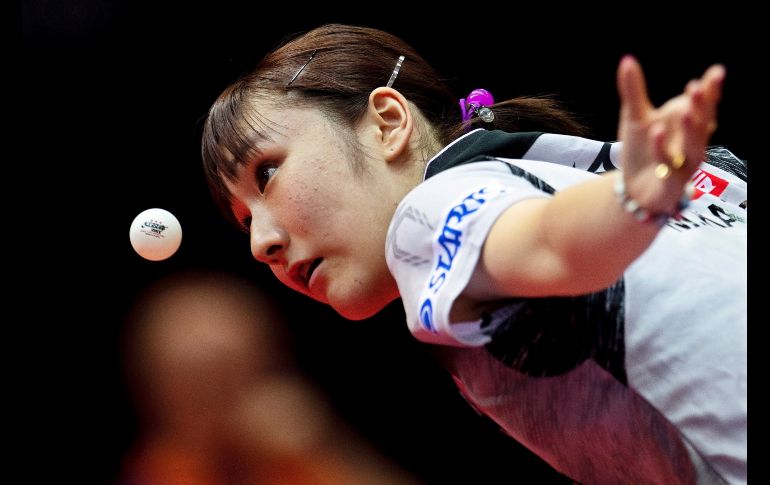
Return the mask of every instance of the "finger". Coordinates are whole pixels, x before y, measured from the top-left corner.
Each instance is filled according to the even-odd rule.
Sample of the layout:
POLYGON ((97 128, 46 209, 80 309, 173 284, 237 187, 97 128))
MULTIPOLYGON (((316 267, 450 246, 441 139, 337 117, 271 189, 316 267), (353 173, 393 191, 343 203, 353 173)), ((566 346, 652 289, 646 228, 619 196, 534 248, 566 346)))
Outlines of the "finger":
POLYGON ((683 120, 686 120, 692 129, 701 129, 707 138, 716 130, 716 101, 713 96, 707 95, 705 86, 701 86, 693 90, 689 99, 689 104, 688 108, 683 115, 683 120))
POLYGON ((722 88, 725 76, 725 70, 723 66, 719 65, 713 65, 705 72, 703 77, 697 83, 693 84, 694 87, 689 91, 692 108, 689 112, 694 129, 698 124, 702 126, 706 133, 707 138, 716 130, 717 124, 716 116, 717 112, 717 104, 721 98, 722 88))
POLYGON ((699 96, 695 101, 700 106, 709 109, 711 113, 716 113, 716 106, 721 99, 722 95, 722 88, 726 73, 725 68, 721 65, 716 64, 707 69, 700 81, 699 86, 699 96))
POLYGON ((666 128, 665 123, 659 121, 651 126, 648 134, 655 158, 661 162, 667 162, 671 157, 669 145, 666 135, 666 128))
POLYGON ((716 116, 716 98, 708 99, 704 93, 697 93, 700 95, 692 97, 690 108, 686 111, 682 117, 682 130, 685 142, 685 150, 689 159, 696 163, 700 163, 703 159, 704 153, 711 137, 717 127, 716 116))
POLYGON ((705 126, 701 120, 697 120, 693 109, 685 113, 682 119, 683 149, 686 156, 687 164, 685 168, 689 171, 694 169, 705 159, 705 149, 712 131, 710 124, 705 126))
POLYGON ((621 100, 621 116, 629 120, 640 120, 644 118, 652 108, 648 95, 643 73, 640 65, 633 56, 627 55, 621 60, 618 68, 617 79, 618 90, 621 100))
POLYGON ((721 97, 721 92, 722 86, 725 76, 725 70, 722 65, 716 64, 709 67, 701 78, 689 80, 684 92, 689 95, 693 95, 697 91, 702 91, 709 100, 716 103, 721 97))
POLYGON ((717 110, 718 104, 722 97, 723 87, 726 76, 726 70, 724 66, 719 64, 715 64, 709 68, 704 76, 704 97, 712 103, 711 110, 711 114, 708 126, 709 135, 711 135, 716 131, 717 125, 717 110))
POLYGON ((722 94, 722 89, 726 75, 726 70, 722 64, 716 64, 709 67, 702 77, 702 83, 704 91, 706 97, 714 103, 718 103, 721 98, 722 94))
POLYGON ((695 90, 701 85, 701 84, 700 80, 694 79, 688 82, 685 89, 685 93, 692 95, 695 90))

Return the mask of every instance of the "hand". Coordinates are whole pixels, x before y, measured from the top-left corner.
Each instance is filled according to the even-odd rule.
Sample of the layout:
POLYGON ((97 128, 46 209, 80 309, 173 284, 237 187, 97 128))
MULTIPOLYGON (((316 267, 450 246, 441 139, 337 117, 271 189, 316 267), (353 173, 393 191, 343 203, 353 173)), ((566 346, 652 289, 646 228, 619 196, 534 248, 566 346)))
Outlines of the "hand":
POLYGON ((629 195, 647 209, 656 212, 671 213, 679 200, 684 187, 704 158, 707 144, 716 127, 716 113, 725 74, 724 66, 718 65, 710 66, 701 78, 690 81, 682 94, 671 99, 658 108, 654 108, 649 99, 641 66, 632 56, 626 56, 621 60, 618 70, 617 81, 621 105, 618 139, 624 142, 621 157, 627 191, 629 195))

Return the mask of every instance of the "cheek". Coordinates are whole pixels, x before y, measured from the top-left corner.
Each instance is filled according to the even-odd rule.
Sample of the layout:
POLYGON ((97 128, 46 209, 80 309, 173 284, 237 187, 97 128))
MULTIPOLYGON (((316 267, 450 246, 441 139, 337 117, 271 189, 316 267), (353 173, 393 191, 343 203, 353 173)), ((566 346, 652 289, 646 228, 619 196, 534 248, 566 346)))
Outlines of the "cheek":
POLYGON ((323 232, 325 226, 333 222, 332 218, 336 212, 335 194, 324 190, 322 184, 296 184, 287 192, 280 205, 282 214, 287 227, 295 234, 311 234, 318 235, 319 231, 323 232))

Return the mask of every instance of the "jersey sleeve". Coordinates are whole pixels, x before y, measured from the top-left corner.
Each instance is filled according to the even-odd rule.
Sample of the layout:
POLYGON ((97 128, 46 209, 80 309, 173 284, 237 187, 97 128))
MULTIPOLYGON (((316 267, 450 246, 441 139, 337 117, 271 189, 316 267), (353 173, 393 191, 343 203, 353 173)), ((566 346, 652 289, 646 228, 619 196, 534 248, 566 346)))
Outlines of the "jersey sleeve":
MULTIPOLYGON (((489 323, 499 320, 502 315, 470 322, 449 322, 449 316, 453 303, 465 288, 475 269, 486 237, 494 223, 504 210, 520 200, 536 197, 549 197, 556 189, 532 171, 520 168, 529 165, 542 171, 550 166, 541 162, 491 160, 458 166, 440 173, 423 182, 410 192, 400 204, 389 227, 386 243, 386 256, 389 269, 396 279, 405 309, 409 328, 415 337, 425 342, 458 346, 479 346, 487 344, 495 327, 489 323)), ((551 172, 585 173, 561 166, 551 166, 551 172)), ((551 177, 558 186, 562 185, 558 173, 551 177)), ((499 312, 511 312, 510 307, 499 312)))

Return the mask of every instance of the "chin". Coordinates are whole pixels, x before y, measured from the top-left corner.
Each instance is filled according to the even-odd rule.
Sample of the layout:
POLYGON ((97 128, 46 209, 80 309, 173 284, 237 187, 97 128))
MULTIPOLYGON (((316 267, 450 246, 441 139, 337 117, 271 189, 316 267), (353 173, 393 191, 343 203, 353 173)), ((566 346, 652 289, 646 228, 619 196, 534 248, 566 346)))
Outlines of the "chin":
POLYGON ((332 307, 343 317, 349 320, 357 321, 366 319, 372 317, 384 308, 392 300, 387 300, 383 299, 379 300, 370 299, 350 305, 336 305, 332 304, 332 307))
POLYGON ((329 287, 326 292, 327 302, 336 312, 346 319, 355 321, 369 318, 375 315, 399 297, 398 288, 389 273, 385 273, 388 278, 352 279, 356 284, 329 287))

